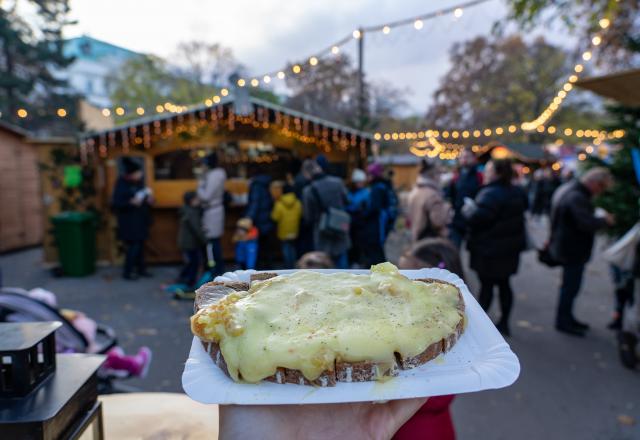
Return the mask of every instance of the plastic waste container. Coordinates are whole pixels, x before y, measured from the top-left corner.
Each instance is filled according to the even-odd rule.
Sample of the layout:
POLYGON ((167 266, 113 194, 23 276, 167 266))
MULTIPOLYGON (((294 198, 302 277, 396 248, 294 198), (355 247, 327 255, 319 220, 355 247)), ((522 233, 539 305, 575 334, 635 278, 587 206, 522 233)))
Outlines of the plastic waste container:
POLYGON ((51 218, 54 226, 54 234, 59 253, 59 258, 63 273, 68 276, 84 276, 92 274, 95 270, 96 250, 96 218, 94 214, 89 212, 75 212, 70 211, 61 213, 51 218))

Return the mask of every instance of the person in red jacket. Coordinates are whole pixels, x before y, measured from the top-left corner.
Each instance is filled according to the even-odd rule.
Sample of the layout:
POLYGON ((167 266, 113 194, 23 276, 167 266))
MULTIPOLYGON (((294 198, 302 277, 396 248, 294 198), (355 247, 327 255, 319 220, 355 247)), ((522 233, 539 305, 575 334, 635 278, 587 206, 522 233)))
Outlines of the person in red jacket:
MULTIPOLYGON (((421 439, 426 440, 431 439, 436 440, 455 440, 455 431, 450 412, 450 406, 455 396, 451 395, 430 397, 424 405, 398 430, 393 438, 397 440, 421 439)), ((401 257, 398 265, 399 269, 416 269, 434 267, 446 269, 464 279, 464 276, 459 254, 456 248, 449 240, 442 238, 427 238, 417 242, 401 257)))

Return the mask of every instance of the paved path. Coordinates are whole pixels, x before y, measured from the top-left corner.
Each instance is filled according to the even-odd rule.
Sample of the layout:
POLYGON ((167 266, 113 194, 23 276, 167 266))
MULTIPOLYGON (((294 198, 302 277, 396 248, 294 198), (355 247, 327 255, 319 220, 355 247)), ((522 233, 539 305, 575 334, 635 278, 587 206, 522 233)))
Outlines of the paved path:
MULTIPOLYGON (((577 316, 593 324, 588 338, 580 339, 557 333, 552 326, 559 279, 559 270, 546 268, 538 264, 532 252, 523 257, 519 274, 513 280, 516 299, 513 315, 511 345, 522 363, 522 373, 515 385, 506 389, 459 396, 454 403, 454 418, 459 439, 584 439, 623 440, 640 439, 640 374, 626 370, 619 365, 613 334, 604 327, 609 320, 612 301, 612 288, 606 266, 597 260, 588 267, 584 289, 578 301, 577 316)), ((63 307, 76 308, 115 328, 125 350, 132 350, 143 344, 154 349, 154 360, 147 379, 129 382, 147 391, 181 391, 180 377, 191 339, 188 323, 192 308, 191 304, 173 300, 158 289, 158 285, 172 277, 176 269, 171 267, 154 267, 155 278, 134 282, 125 282, 118 278, 119 271, 112 268, 101 269, 96 275, 82 279, 52 278, 39 267, 40 249, 0 256, 5 285, 17 285, 29 288, 39 286, 55 291, 63 307)), ((467 275, 472 292, 476 290, 478 283, 471 271, 467 275)))

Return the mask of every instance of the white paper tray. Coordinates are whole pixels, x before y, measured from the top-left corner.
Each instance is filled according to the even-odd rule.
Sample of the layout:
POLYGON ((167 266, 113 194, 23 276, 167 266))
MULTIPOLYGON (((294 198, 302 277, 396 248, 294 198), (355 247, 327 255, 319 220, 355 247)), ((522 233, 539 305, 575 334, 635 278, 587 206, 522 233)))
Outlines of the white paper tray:
MULTIPOLYGON (((183 390, 194 400, 208 404, 309 404, 389 400, 472 392, 509 386, 518 378, 520 370, 519 360, 459 277, 445 270, 434 268, 428 269, 400 271, 411 279, 432 278, 454 283, 462 292, 466 306, 467 328, 451 351, 415 369, 401 371, 398 376, 382 382, 337 383, 335 387, 324 388, 291 384, 278 384, 264 381, 259 384, 246 384, 234 382, 219 369, 205 351, 198 339, 194 338, 182 377, 183 390)), ((256 271, 237 271, 223 275, 215 280, 249 281, 249 276, 256 271)), ((273 271, 284 275, 293 272, 292 270, 273 271)), ((370 273, 366 270, 352 270, 351 273, 370 273)), ((318 270, 327 274, 338 270, 318 270)))

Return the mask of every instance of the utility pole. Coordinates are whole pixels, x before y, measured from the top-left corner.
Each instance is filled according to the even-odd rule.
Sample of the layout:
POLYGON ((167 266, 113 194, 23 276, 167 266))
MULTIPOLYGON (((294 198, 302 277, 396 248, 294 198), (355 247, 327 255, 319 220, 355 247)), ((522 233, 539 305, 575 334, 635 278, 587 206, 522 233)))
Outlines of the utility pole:
POLYGON ((364 37, 365 35, 364 30, 361 26, 358 30, 359 31, 358 48, 358 127, 360 130, 364 130, 365 122, 365 110, 366 112, 364 89, 364 37))

